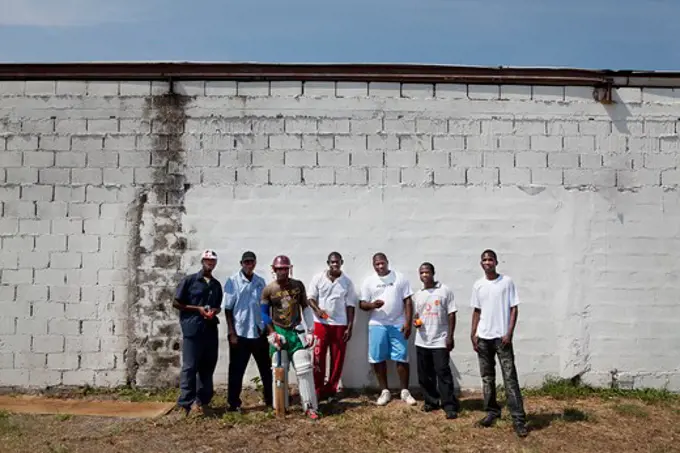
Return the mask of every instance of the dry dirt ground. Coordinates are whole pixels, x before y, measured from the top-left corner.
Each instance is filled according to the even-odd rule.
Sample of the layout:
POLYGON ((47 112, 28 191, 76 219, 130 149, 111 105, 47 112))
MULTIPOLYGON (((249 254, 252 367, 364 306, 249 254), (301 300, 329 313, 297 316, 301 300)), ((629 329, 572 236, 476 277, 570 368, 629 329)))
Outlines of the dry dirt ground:
MULTIPOLYGON (((153 419, 130 419, 58 415, 22 415, 0 412, 0 452, 99 453, 141 452, 145 453, 272 452, 350 452, 524 452, 591 452, 595 453, 622 452, 680 452, 680 401, 676 398, 652 400, 628 396, 581 395, 564 397, 528 392, 524 399, 531 431, 526 439, 515 437, 506 411, 497 426, 490 428, 475 427, 474 423, 483 415, 479 395, 463 395, 461 416, 456 420, 446 420, 442 412, 423 413, 420 405, 410 408, 396 398, 385 408, 373 405, 375 394, 352 394, 338 402, 320 406, 325 416, 317 423, 302 418, 298 405, 285 419, 278 419, 258 406, 258 396, 252 391, 246 398, 247 409, 243 415, 223 412, 223 396, 214 401, 215 413, 205 418, 186 418, 175 412, 153 419)), ((172 400, 173 395, 140 395, 133 393, 89 394, 51 394, 56 398, 75 397, 96 400, 126 399, 131 400, 172 400)))

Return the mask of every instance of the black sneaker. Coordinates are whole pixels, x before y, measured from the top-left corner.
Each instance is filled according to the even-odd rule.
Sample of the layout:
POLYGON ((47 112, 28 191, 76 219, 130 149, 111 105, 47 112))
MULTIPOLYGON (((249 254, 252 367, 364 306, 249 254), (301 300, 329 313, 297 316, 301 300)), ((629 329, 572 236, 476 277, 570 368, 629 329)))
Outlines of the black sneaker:
POLYGON ((523 438, 528 436, 528 429, 527 429, 525 424, 523 423, 518 423, 514 426, 517 436, 523 438))
POLYGON ((498 417, 497 415, 493 414, 487 414, 484 418, 479 421, 478 424, 483 427, 491 427, 495 422, 498 417))
POLYGON ((438 410, 439 408, 438 406, 429 404, 425 404, 423 407, 423 411, 426 412, 430 412, 438 410))
POLYGON ((448 411, 446 411, 446 419, 451 419, 449 420, 457 419, 458 417, 458 415, 456 411, 450 410, 448 411))

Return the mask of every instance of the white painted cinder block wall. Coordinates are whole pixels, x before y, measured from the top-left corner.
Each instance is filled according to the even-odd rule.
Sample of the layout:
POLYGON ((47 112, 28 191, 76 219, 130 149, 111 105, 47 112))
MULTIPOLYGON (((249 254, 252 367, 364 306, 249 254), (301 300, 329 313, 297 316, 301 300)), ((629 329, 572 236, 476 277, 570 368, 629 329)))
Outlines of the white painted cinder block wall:
MULTIPOLYGON (((294 261, 294 276, 306 282, 323 267, 328 252, 338 250, 345 256, 345 269, 358 287, 371 270, 370 255, 379 250, 418 287, 417 266, 425 260, 435 263, 439 279, 454 289, 459 308, 455 350, 451 354, 456 378, 463 389, 480 387, 477 361, 470 344, 470 287, 480 274, 479 253, 487 247, 499 252, 501 270, 515 278, 522 301, 516 337, 517 362, 522 385, 538 385, 546 376, 581 377, 588 383, 680 389, 678 309, 680 240, 679 90, 623 88, 614 91, 616 104, 604 105, 593 100, 591 87, 495 86, 327 82, 177 82, 176 91, 187 96, 178 108, 184 131, 174 145, 153 134, 166 133, 162 111, 149 97, 167 92, 166 82, 0 82, 0 236, 0 386, 121 385, 132 377, 141 386, 173 381, 177 374, 177 317, 159 292, 174 285, 173 273, 147 273, 139 281, 139 270, 164 268, 159 259, 173 260, 171 246, 181 240, 179 271, 196 271, 200 249, 213 247, 221 257, 215 274, 222 280, 238 269, 238 259, 245 249, 258 253, 260 274, 270 281, 269 263, 276 254, 287 254, 294 261), (158 216, 159 195, 150 191, 140 206, 139 197, 160 177, 178 173, 185 188, 180 216, 158 216), (158 150, 180 148, 170 159, 158 150), (154 343, 154 353, 140 353, 154 343)), ((360 312, 342 380, 348 388, 374 384, 366 358, 366 316, 360 312)), ((223 331, 216 381, 225 384, 228 355, 223 331)), ((258 375, 252 363, 247 380, 258 375)))

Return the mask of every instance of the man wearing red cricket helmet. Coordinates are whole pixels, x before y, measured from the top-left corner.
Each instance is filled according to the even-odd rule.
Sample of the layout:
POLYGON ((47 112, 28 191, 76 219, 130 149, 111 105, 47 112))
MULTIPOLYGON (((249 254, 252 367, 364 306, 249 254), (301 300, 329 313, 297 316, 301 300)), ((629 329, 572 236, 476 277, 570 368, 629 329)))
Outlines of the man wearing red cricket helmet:
MULTIPOLYGON (((275 356, 280 353, 281 366, 287 371, 291 360, 296 373, 300 395, 304 412, 310 419, 315 420, 319 418, 317 398, 314 386, 312 357, 311 350, 314 344, 313 329, 314 325, 312 312, 308 305, 305 287, 302 282, 290 277, 292 266, 290 259, 286 256, 280 255, 273 259, 272 268, 276 276, 276 280, 265 287, 262 293, 262 310, 263 320, 269 333, 268 338, 270 345, 270 354, 275 356)), ((274 364, 278 362, 275 357, 274 364)))

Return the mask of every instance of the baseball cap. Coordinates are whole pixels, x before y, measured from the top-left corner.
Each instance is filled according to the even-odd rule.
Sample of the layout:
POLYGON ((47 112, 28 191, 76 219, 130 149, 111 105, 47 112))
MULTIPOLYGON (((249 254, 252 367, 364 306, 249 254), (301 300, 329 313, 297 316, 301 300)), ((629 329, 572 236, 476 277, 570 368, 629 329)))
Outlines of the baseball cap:
POLYGON ((245 251, 242 256, 241 261, 246 261, 251 260, 256 261, 256 256, 254 252, 250 251, 245 251))
POLYGON ((217 255, 215 251, 209 249, 202 252, 201 258, 202 260, 205 259, 217 260, 217 255))

